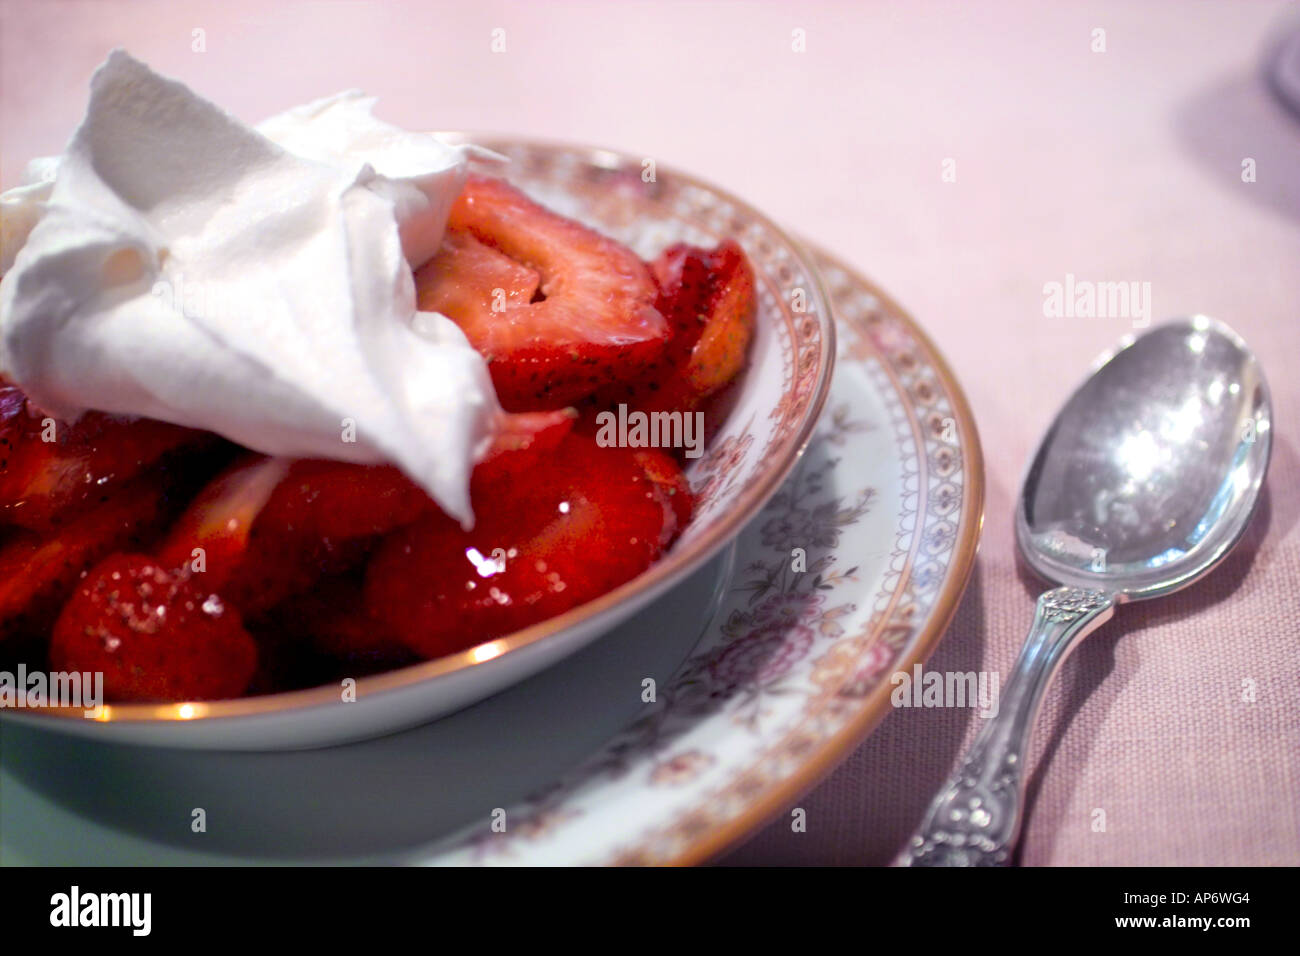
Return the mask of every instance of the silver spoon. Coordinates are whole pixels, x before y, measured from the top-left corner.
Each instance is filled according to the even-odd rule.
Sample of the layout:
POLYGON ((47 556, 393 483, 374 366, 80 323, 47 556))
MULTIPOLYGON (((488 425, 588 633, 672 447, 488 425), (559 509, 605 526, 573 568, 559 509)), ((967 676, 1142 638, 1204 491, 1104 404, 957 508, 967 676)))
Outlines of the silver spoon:
POLYGON ((998 714, 981 731, 958 769, 935 798, 925 820, 897 861, 903 865, 1000 865, 1008 862, 1021 826, 1029 738, 1047 688, 1066 656, 1090 633, 1111 617, 1117 604, 1162 596, 1192 584, 1224 558, 1247 526, 1267 469, 1271 446, 1271 402, 1262 370, 1243 340, 1225 324, 1201 315, 1155 327, 1103 356, 1048 429, 1024 476, 1015 525, 1020 554, 1032 570, 1058 586, 1039 596, 1034 621, 1002 697, 998 714))

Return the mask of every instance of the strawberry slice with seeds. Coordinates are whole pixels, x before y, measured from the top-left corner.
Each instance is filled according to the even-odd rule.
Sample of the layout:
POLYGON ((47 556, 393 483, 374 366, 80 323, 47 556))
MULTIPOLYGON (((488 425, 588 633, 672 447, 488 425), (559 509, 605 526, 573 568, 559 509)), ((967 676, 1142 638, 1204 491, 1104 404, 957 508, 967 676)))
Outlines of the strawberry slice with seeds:
POLYGON ((209 575, 204 580, 206 587, 219 592, 234 575, 245 559, 253 523, 289 471, 290 461, 250 453, 242 457, 215 478, 199 493, 173 525, 155 553, 160 564, 173 570, 187 567, 192 573, 209 575))
POLYGON ((112 552, 146 545, 163 525, 168 510, 164 483, 147 476, 110 494, 90 510, 68 522, 52 536, 16 529, 0 545, 0 644, 17 635, 47 634, 61 607, 87 569, 112 552))
POLYGON ((290 596, 308 589, 322 576, 342 571, 364 559, 375 536, 411 521, 434 506, 428 496, 395 468, 316 460, 286 460, 250 454, 231 466, 204 489, 175 524, 156 554, 162 567, 189 571, 211 591, 219 593, 247 616, 254 616, 290 596))
POLYGON ((664 547, 685 529, 692 516, 694 508, 694 497, 688 480, 675 458, 663 450, 654 448, 643 448, 634 451, 634 457, 671 512, 673 521, 665 523, 665 537, 663 541, 664 547))
POLYGON ((475 487, 474 506, 479 523, 468 533, 441 513, 429 516, 387 537, 370 561, 366 575, 365 608, 422 658, 438 657, 542 621, 591 600, 642 573, 660 556, 677 520, 660 483, 651 480, 630 449, 598 447, 590 437, 574 433, 566 437, 556 452, 529 473, 529 482, 485 482, 475 487))
POLYGON ((173 571, 162 566, 154 557, 138 554, 114 554, 93 568, 67 603, 55 624, 50 647, 50 662, 56 670, 103 672, 105 698, 112 701, 173 701, 229 698, 242 695, 257 668, 257 648, 236 611, 206 589, 187 571, 173 571))
POLYGON ((746 354, 753 332, 756 304, 755 279, 752 267, 740 246, 736 242, 729 240, 719 245, 710 255, 712 270, 712 292, 706 311, 705 327, 693 349, 685 370, 685 379, 697 400, 714 392, 730 382, 744 367, 746 354))
POLYGON ((474 469, 471 487, 510 478, 526 480, 531 469, 543 463, 548 456, 554 454, 572 430, 578 418, 578 413, 572 407, 549 412, 509 413, 503 415, 489 451, 474 469))
POLYGON ((663 356, 641 376, 603 388, 595 399, 598 405, 625 403, 644 411, 690 411, 699 407, 705 398, 723 388, 742 370, 753 333, 755 310, 755 282, 752 268, 740 245, 728 239, 712 250, 683 244, 670 246, 651 266, 659 290, 656 305, 668 319, 672 332, 663 356))
POLYGON ((520 263, 480 241, 467 231, 460 229, 448 229, 437 254, 416 273, 418 305, 421 310, 438 312, 449 317, 480 314, 484 309, 497 313, 512 308, 531 304, 538 292, 540 278, 536 270, 520 263))
MULTIPOLYGON (((156 554, 161 564, 205 574, 204 586, 223 595, 250 619, 286 599, 310 589, 321 577, 341 573, 362 563, 379 536, 432 512, 441 514, 432 498, 396 468, 315 459, 285 460, 249 454, 212 481, 181 516, 156 554)), ((503 481, 522 474, 555 449, 572 427, 576 413, 563 411, 503 415, 488 453, 475 470, 474 481, 503 481)))
POLYGON ((89 507, 106 493, 150 469, 169 455, 216 441, 210 433, 146 419, 129 420, 89 411, 74 423, 57 422, 39 413, 16 386, 0 386, 0 523, 47 532, 89 507))
POLYGON ((462 328, 472 345, 487 359, 500 400, 506 409, 520 411, 556 408, 586 396, 602 385, 638 374, 661 353, 668 334, 667 323, 655 307, 656 288, 647 266, 626 246, 539 205, 503 180, 472 175, 448 217, 449 244, 415 276, 421 307, 441 310, 462 328), (465 234, 529 271, 515 272, 459 238, 465 234), (536 291, 524 298, 531 284, 523 278, 535 273, 540 280, 536 291), (483 295, 493 289, 506 290, 505 296, 483 295))

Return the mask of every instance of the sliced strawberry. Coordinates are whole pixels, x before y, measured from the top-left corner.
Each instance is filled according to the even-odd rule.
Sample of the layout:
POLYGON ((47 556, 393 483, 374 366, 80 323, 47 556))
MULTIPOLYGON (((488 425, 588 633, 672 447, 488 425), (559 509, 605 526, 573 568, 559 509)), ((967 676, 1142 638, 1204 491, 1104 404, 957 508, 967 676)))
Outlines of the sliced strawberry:
POLYGON ((499 481, 511 476, 525 481, 530 471, 558 449, 577 421, 577 413, 572 407, 556 411, 509 414, 503 415, 491 447, 486 455, 475 467, 472 478, 473 485, 499 481))
POLYGON ((252 525, 246 556, 224 591, 247 615, 259 614, 287 597, 308 591, 323 577, 341 573, 363 562, 380 534, 406 524, 437 508, 430 497, 395 468, 315 460, 295 461, 252 525))
POLYGON ((289 470, 289 461, 249 453, 242 457, 215 478, 204 488, 172 526, 166 538, 156 550, 157 559, 165 567, 175 569, 186 567, 194 573, 205 574, 204 585, 213 591, 220 591, 245 560, 250 532, 254 521, 289 470))
POLYGON ((530 476, 528 482, 485 483, 475 488, 474 505, 478 522, 472 532, 465 532, 443 514, 434 514, 389 536, 372 557, 366 574, 365 599, 367 612, 389 626, 404 643, 422 657, 433 658, 533 624, 595 598, 643 572, 662 552, 666 525, 674 520, 661 494, 628 449, 598 447, 592 439, 572 433, 530 476))
POLYGON ((713 255, 709 250, 680 242, 665 250, 651 265, 658 291, 656 306, 669 321, 672 333, 665 355, 671 366, 684 366, 705 327, 714 281, 713 255))
POLYGON ((420 659, 391 633, 385 625, 366 614, 360 591, 360 580, 355 574, 323 578, 309 592, 286 599, 266 614, 246 624, 258 646, 259 668, 246 694, 275 692, 334 684, 345 678, 356 678, 416 663, 420 659))
POLYGON ((712 296, 709 303, 705 328, 693 349, 686 370, 687 384, 697 398, 710 394, 730 382, 744 367, 746 354, 753 332, 756 302, 754 273, 746 255, 736 242, 729 240, 719 245, 711 255, 713 274, 712 296))
POLYGON ((728 239, 711 250, 684 244, 671 246, 651 265, 659 290, 656 306, 668 319, 673 333, 662 357, 641 376, 600 389, 596 401, 601 406, 623 402, 645 411, 690 411, 698 408, 703 399, 727 385, 743 368, 753 332, 755 305, 754 273, 740 245, 728 239))
POLYGON ((421 307, 439 307, 464 330, 471 343, 487 358, 502 405, 511 411, 557 408, 589 394, 601 385, 635 375, 660 355, 669 331, 663 317, 654 307, 656 289, 648 268, 632 251, 611 239, 542 207, 502 180, 472 175, 450 213, 448 225, 451 235, 468 234, 539 276, 541 301, 523 301, 523 272, 501 288, 515 291, 514 299, 482 295, 489 282, 508 280, 508 268, 478 252, 452 246, 433 268, 426 266, 415 276, 421 307))
POLYGON ((358 538, 379 534, 408 523, 436 506, 427 494, 393 466, 369 466, 322 460, 299 460, 292 463, 286 476, 275 489, 255 524, 255 530, 274 529, 275 533, 313 540, 358 538))
POLYGON ((503 253, 481 242, 465 230, 448 228, 437 255, 419 270, 416 276, 419 308, 424 311, 433 311, 449 316, 481 314, 484 309, 490 312, 502 312, 507 308, 531 304, 541 281, 537 271, 516 261, 503 253))
POLYGON ((15 530, 0 546, 0 643, 20 634, 47 633, 63 603, 87 569, 111 552, 144 546, 162 526, 167 510, 164 484, 146 477, 118 490, 91 510, 74 519, 52 536, 15 530))
POLYGON ((9 385, 0 389, 0 524, 11 524, 46 532, 94 504, 95 500, 155 465, 167 455, 215 441, 209 433, 146 419, 130 420, 89 412, 74 423, 56 422, 34 410, 21 391, 9 385))
POLYGON ((156 554, 159 563, 168 568, 183 568, 249 616, 256 615, 289 596, 309 588, 323 575, 340 571, 364 559, 374 535, 410 521, 432 506, 430 499, 395 469, 313 460, 290 461, 249 454, 226 470, 203 490, 175 524, 156 554))
MULTIPOLYGON (((285 460, 249 454, 229 467, 200 493, 173 527, 156 554, 163 566, 205 574, 204 586, 223 595, 247 617, 254 617, 293 595, 309 590, 323 576, 342 573, 364 560, 377 537, 438 509, 430 497, 396 468, 320 460, 285 460)), ((475 480, 496 481, 523 474, 556 447, 571 428, 575 416, 572 411, 503 415, 491 448, 475 472, 475 480)))
MULTIPOLYGON (((346 540, 382 534, 413 521, 437 506, 430 497, 397 469, 389 466, 367 466, 320 460, 297 460, 268 500, 258 525, 305 538, 346 540)), ((494 480, 505 475, 521 475, 557 447, 572 427, 577 414, 570 410, 502 415, 497 423, 497 431, 484 458, 475 468, 475 480, 494 480)))
POLYGON ((275 617, 288 632, 296 634, 309 652, 328 659, 356 676, 407 664, 418 660, 384 623, 366 613, 360 583, 350 577, 331 578, 327 587, 314 589, 311 593, 290 599, 276 610, 275 617))
POLYGON ((50 657, 54 669, 104 673, 104 695, 109 701, 176 701, 236 697, 243 693, 257 668, 257 649, 236 611, 200 585, 189 572, 165 569, 154 557, 137 554, 115 554, 94 567, 61 612, 51 638, 50 657))
POLYGON ((655 486, 672 512, 673 521, 666 524, 665 546, 685 529, 692 516, 694 507, 694 496, 688 480, 675 458, 663 450, 654 448, 643 448, 634 451, 634 456, 648 478, 655 486))

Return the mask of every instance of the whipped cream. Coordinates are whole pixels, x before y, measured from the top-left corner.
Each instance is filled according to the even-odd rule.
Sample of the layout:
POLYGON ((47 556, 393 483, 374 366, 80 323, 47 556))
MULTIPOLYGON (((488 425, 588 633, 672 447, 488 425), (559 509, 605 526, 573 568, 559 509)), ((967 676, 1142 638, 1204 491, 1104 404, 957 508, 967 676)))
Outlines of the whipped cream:
POLYGON ((252 128, 119 50, 94 73, 87 113, 61 157, 30 163, 21 186, 0 195, 0 371, 53 416, 71 420, 88 410, 153 418, 212 431, 265 454, 397 465, 466 526, 472 521, 468 487, 472 466, 486 452, 501 411, 484 361, 449 318, 417 311, 412 271, 435 253, 471 157, 500 159, 493 154, 399 129, 372 117, 373 100, 351 91, 288 111, 252 128))

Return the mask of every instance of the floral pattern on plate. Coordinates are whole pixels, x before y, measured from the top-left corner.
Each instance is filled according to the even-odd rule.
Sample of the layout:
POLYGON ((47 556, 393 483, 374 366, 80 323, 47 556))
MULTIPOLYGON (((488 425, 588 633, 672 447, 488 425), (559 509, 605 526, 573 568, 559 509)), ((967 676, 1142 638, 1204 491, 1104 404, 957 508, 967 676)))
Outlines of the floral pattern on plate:
MULTIPOLYGON (((818 262, 837 317, 840 351, 831 397, 815 438, 792 476, 738 539, 740 561, 722 608, 687 661, 659 688, 638 719, 563 779, 508 812, 503 833, 482 825, 441 844, 425 863, 642 864, 697 862, 717 852, 779 811, 811 785, 872 728, 887 710, 891 674, 927 657, 951 617, 973 564, 982 508, 983 476, 977 433, 959 388, 933 347, 906 314, 860 276, 823 254, 818 262)), ((724 490, 753 451, 748 428, 718 444, 696 479, 724 490)))

